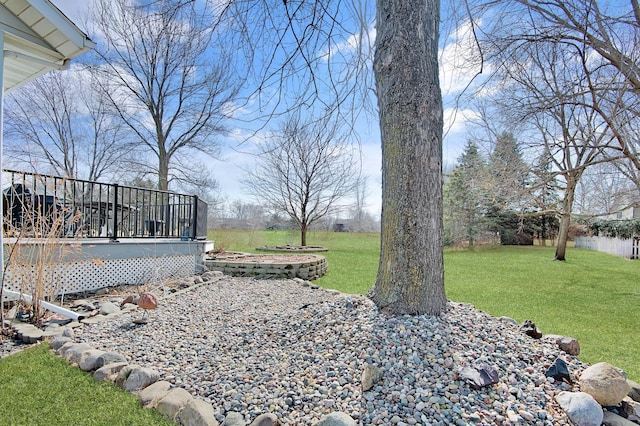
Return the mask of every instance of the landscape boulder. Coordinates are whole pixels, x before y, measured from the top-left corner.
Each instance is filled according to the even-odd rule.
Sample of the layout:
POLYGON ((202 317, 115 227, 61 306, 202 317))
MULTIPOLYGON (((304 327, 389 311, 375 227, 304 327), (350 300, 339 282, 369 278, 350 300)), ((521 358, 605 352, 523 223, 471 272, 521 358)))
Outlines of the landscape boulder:
POLYGON ((607 426, 637 426, 637 424, 616 414, 612 412, 605 411, 604 413, 602 425, 607 426))
POLYGON ((123 387, 124 391, 132 392, 140 390, 159 380, 160 375, 159 372, 153 369, 145 367, 134 367, 131 371, 124 382, 123 387))
MULTIPOLYGON (((69 347, 64 351, 63 358, 71 364, 78 364, 78 363, 83 352, 93 349, 89 344, 85 343, 75 343, 69 347)), ((61 349, 67 345, 64 344, 61 349)))
POLYGON ((104 353, 97 358, 95 369, 99 369, 106 365, 114 363, 118 363, 127 362, 126 358, 118 352, 109 351, 104 353))
POLYGON ((333 412, 322 417, 316 426, 356 426, 356 422, 347 414, 343 412, 333 412))
POLYGON ((139 398, 143 407, 151 408, 155 408, 159 400, 165 396, 171 387, 170 383, 166 381, 158 381, 142 389, 138 394, 139 398))
POLYGON ((218 422, 215 418, 214 411, 212 405, 203 400, 199 399, 193 398, 186 405, 177 415, 176 420, 183 426, 219 426, 218 422))
POLYGON ((223 426, 246 426, 246 422, 243 415, 241 413, 235 412, 228 412, 223 423, 223 426))
POLYGON ((621 409, 625 414, 626 418, 639 424, 640 424, 640 403, 634 400, 629 397, 625 397, 621 404, 621 409))
POLYGON ((254 421, 249 426, 277 426, 281 424, 276 415, 272 413, 264 413, 255 418, 254 421))
POLYGON ((611 365, 605 362, 601 362, 593 365, 584 370, 581 375, 579 381, 581 390, 591 395, 600 404, 604 406, 614 406, 619 404, 631 390, 626 378, 620 371, 611 365))
POLYGON ((137 303, 140 308, 147 310, 151 310, 155 309, 158 305, 158 298, 152 293, 148 292, 144 292, 139 296, 137 303))
POLYGON ((97 360, 100 356, 104 354, 104 351, 99 350, 95 349, 91 349, 85 351, 81 353, 80 358, 78 362, 78 367, 83 371, 87 372, 91 371, 96 370, 97 360))
POLYGON ((56 335, 50 342, 50 348, 54 350, 57 350, 65 344, 65 343, 72 342, 71 338, 60 335, 56 335))
POLYGON ((627 382, 630 387, 630 392, 629 390, 628 396, 635 401, 640 402, 640 384, 639 384, 634 381, 627 379, 627 382))
POLYGON ((175 420, 178 414, 193 398, 189 392, 182 388, 172 388, 157 402, 156 409, 162 415, 172 420, 175 420))
POLYGON ((120 312, 120 308, 115 304, 111 302, 107 301, 100 303, 100 306, 99 313, 103 315, 105 315, 114 314, 120 312))
POLYGON ((575 426, 601 426, 603 418, 603 411, 601 406, 592 396, 584 392, 569 392, 563 391, 556 396, 556 400, 561 407, 575 426))
POLYGON ((124 368, 128 366, 128 362, 121 362, 117 363, 111 363, 102 367, 98 369, 94 372, 93 376, 96 381, 104 381, 115 382, 117 378, 120 371, 124 368))

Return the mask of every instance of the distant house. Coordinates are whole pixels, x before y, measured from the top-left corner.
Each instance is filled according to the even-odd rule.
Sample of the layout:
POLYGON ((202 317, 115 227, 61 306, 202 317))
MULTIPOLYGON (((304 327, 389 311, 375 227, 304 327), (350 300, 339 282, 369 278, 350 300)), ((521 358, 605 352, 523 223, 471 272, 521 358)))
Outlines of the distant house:
POLYGON ((640 219, 640 205, 633 205, 619 211, 603 217, 603 220, 623 220, 640 219))
POLYGON ((335 223, 333 227, 333 231, 336 232, 349 232, 349 228, 347 224, 343 223, 335 223))

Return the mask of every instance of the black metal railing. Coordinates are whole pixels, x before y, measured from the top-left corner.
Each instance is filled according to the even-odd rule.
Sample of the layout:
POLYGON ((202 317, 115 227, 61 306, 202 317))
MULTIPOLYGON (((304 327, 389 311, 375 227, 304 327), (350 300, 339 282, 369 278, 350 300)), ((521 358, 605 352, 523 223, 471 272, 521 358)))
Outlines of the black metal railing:
POLYGON ((185 240, 206 238, 207 204, 195 196, 115 184, 110 184, 9 170, 3 170, 2 180, 3 196, 3 230, 6 236, 46 237, 107 238, 114 240, 121 238, 180 238, 185 240))

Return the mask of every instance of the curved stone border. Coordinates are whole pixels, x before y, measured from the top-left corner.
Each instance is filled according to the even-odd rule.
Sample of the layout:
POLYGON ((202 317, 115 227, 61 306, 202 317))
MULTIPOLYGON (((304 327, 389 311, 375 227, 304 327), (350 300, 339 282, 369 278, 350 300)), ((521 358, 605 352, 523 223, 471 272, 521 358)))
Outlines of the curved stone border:
POLYGON ((320 246, 297 246, 288 244, 283 246, 267 246, 257 247, 256 250, 263 251, 274 251, 278 252, 299 253, 325 252, 327 252, 328 248, 320 246))
MULTIPOLYGON (((230 259, 205 259, 205 267, 212 271, 219 271, 227 275, 249 277, 290 278, 300 278, 304 280, 314 280, 323 276, 327 270, 327 262, 324 256, 316 255, 305 255, 311 258, 300 261, 292 257, 292 261, 286 262, 280 261, 276 262, 264 260, 266 255, 239 254, 237 257, 230 259)), ((284 255, 278 255, 280 259, 284 255)))
MULTIPOLYGON (((162 415, 182 426, 221 426, 215 415, 214 407, 205 400, 194 397, 185 389, 177 387, 166 381, 160 379, 160 372, 154 369, 142 366, 129 364, 124 356, 116 352, 108 352, 96 349, 86 343, 75 342, 73 328, 88 322, 104 321, 126 312, 137 309, 137 307, 132 307, 114 314, 102 315, 74 323, 61 328, 55 336, 40 336, 40 339, 54 337, 50 341, 50 347, 53 352, 64 359, 71 365, 93 375, 95 381, 109 381, 126 391, 135 394, 140 400, 142 407, 156 409, 162 415)), ((347 414, 342 412, 331 412, 323 416, 315 426, 356 426, 356 422, 347 414)), ((160 299, 167 299, 222 279, 222 274, 214 272, 203 273, 206 278, 189 287, 160 299)), ((254 419, 248 426, 278 426, 282 424, 274 413, 263 413, 254 419)), ((221 425, 246 425, 244 417, 239 413, 230 411, 221 425)), ((303 286, 309 286, 314 289, 321 289, 307 281, 297 278, 297 282, 303 286)), ((333 294, 340 294, 337 290, 324 289, 333 294)))

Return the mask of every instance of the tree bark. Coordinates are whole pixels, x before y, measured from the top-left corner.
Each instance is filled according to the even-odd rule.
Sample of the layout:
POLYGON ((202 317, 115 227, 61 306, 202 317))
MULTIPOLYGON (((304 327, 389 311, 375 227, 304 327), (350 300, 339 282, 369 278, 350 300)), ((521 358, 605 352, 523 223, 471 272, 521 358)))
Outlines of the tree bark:
POLYGON ((159 141, 158 146, 158 190, 163 191, 168 191, 168 185, 169 165, 170 159, 164 149, 164 147, 159 141))
POLYGON ((306 226, 302 226, 304 227, 301 227, 301 246, 306 246, 306 240, 307 230, 306 226))
POLYGON ((369 295, 381 310, 401 314, 442 314, 446 308, 442 243, 442 141, 443 115, 438 70, 438 40, 439 0, 408 1, 404 0, 378 0, 376 47, 374 62, 382 142, 382 206, 380 262, 376 282, 369 295))
POLYGON ((557 243, 555 255, 555 260, 563 261, 566 260, 566 250, 570 224, 572 209, 574 201, 576 188, 579 178, 571 176, 572 177, 567 177, 567 184, 563 200, 563 204, 557 243))

